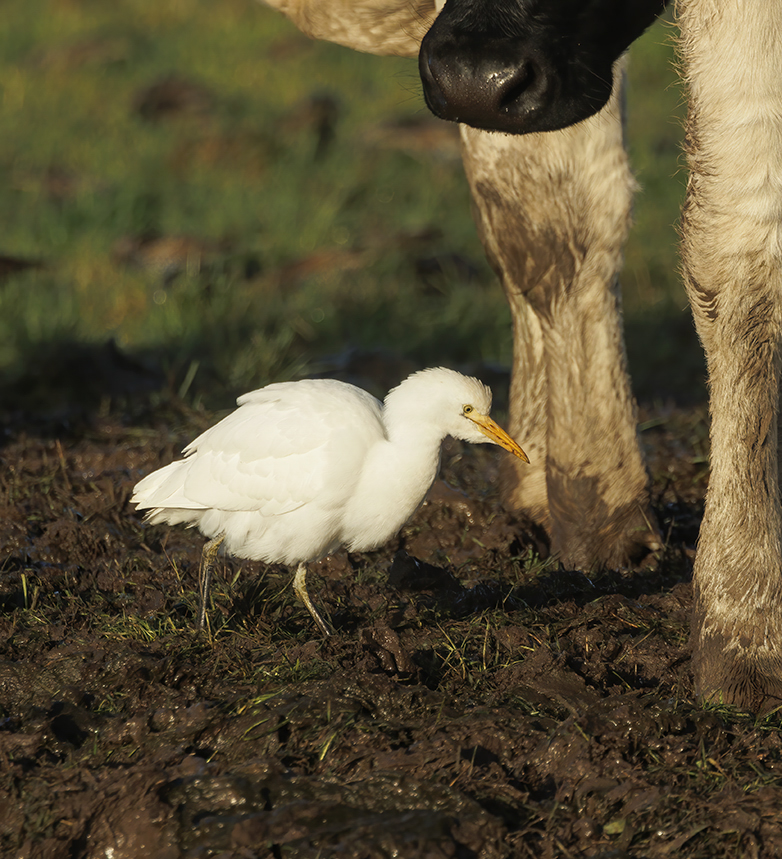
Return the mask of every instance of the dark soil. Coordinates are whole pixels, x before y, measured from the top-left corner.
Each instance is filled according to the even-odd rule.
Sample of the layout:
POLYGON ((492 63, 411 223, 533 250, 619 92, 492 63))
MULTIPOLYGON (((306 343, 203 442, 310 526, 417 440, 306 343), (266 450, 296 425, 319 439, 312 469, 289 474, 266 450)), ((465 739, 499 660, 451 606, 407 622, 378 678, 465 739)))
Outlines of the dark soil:
POLYGON ((10 420, 0 455, 0 846, 3 856, 29 859, 171 857, 725 857, 782 855, 782 739, 776 714, 761 719, 694 702, 687 649, 691 566, 706 479, 704 410, 654 412, 642 426, 666 550, 630 570, 591 574, 557 569, 539 536, 501 510, 493 489, 503 453, 449 444, 443 461, 446 479, 395 542, 376 554, 337 556, 312 567, 309 586, 336 626, 337 634, 325 642, 290 590, 291 573, 283 568, 223 561, 218 571, 207 632, 193 630, 200 537, 192 530, 146 527, 127 501, 138 477, 167 461, 213 417, 170 406, 142 418, 90 418, 77 428, 10 420))

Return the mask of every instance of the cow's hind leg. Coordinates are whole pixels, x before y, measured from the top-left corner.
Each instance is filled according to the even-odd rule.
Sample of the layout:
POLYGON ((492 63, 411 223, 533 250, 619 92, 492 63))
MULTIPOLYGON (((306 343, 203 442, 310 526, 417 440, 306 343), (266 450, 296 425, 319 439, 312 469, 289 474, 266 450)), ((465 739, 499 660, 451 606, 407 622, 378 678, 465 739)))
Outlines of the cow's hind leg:
POLYGON ((683 57, 690 90, 688 139, 691 174, 683 220, 683 251, 685 280, 709 367, 711 406, 711 473, 694 574, 695 606, 692 628, 696 685, 704 697, 756 710, 782 701, 782 519, 778 465, 778 422, 782 331, 782 44, 782 3, 745 3, 738 0, 691 0, 680 3, 683 57))
POLYGON ((550 531, 552 547, 566 566, 622 565, 641 547, 656 543, 656 530, 649 518, 647 477, 639 449, 634 409, 626 368, 617 277, 630 218, 633 185, 624 148, 618 92, 599 115, 568 130, 540 135, 506 136, 462 128, 464 159, 482 239, 490 259, 502 280, 514 318, 514 359, 511 396, 511 430, 523 443, 533 464, 519 467, 505 495, 509 507, 525 512, 550 531))

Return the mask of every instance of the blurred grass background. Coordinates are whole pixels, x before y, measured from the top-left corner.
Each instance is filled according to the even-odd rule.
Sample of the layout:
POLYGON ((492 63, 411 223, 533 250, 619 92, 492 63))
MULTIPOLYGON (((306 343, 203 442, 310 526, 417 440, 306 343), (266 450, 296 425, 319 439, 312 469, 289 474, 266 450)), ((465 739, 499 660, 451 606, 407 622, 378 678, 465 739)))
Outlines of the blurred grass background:
MULTIPOLYGON (((415 60, 366 56, 304 38, 282 16, 251 0, 6 0, 0 42, 0 390, 7 407, 17 402, 52 407, 82 400, 107 402, 158 388, 216 408, 230 406, 236 394, 274 380, 331 369, 351 351, 388 352, 415 366, 508 365, 511 347, 509 313, 476 239, 454 128, 431 118, 422 104, 415 60)), ((660 22, 634 46, 630 70, 629 136, 633 163, 641 188, 623 279, 629 354, 637 392, 642 400, 701 397, 702 364, 678 275, 675 227, 685 180, 680 150, 682 99, 672 64, 670 23, 660 22)))

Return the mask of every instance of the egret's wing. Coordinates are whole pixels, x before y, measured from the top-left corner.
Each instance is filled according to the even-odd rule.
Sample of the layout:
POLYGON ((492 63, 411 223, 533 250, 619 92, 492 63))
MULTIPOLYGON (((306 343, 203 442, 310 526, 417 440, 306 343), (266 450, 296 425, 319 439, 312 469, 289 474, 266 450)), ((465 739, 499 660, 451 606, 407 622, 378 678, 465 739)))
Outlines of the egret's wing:
POLYGON ((181 494, 193 505, 228 511, 258 511, 265 515, 277 515, 294 510, 316 499, 326 506, 339 502, 355 483, 369 447, 384 436, 380 403, 368 394, 353 387, 327 379, 274 385, 239 398, 239 408, 188 445, 183 465, 187 466, 181 494))

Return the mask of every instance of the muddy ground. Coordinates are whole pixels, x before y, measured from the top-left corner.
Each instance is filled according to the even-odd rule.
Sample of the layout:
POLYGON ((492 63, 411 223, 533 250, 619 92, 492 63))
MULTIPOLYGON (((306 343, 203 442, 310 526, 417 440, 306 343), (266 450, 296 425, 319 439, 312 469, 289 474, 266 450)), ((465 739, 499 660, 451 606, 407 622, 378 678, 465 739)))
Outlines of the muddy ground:
POLYGON ((641 410, 642 427, 666 549, 630 570, 591 575, 556 568, 539 536, 501 510, 494 487, 505 453, 448 444, 444 459, 445 479, 397 540, 376 554, 337 556, 312 568, 310 589, 330 614, 338 634, 324 641, 292 594, 288 570, 256 564, 221 563, 206 633, 193 630, 200 537, 190 530, 146 527, 127 502, 137 478, 170 459, 214 418, 172 400, 160 408, 120 414, 111 408, 72 418, 8 414, 0 454, 0 847, 4 856, 28 859, 175 857, 768 857, 782 855, 782 737, 777 714, 760 719, 694 703, 687 651, 691 567, 707 476, 704 408, 641 410))

